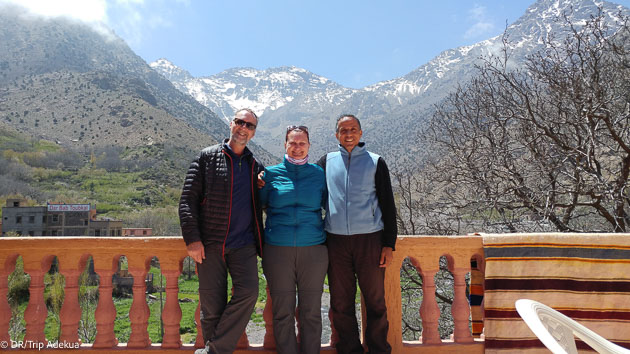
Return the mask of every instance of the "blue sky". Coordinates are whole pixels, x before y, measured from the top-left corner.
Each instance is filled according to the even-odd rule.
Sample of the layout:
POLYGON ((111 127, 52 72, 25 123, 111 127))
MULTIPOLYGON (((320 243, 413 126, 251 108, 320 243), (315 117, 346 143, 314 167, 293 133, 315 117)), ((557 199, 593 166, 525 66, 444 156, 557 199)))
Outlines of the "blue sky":
MULTIPOLYGON (((386 1, 358 0, 314 0, 310 1, 288 0, 241 0, 237 1, 191 0, 0 0, 0 2, 17 2, 27 6, 37 13, 48 16, 64 15, 95 23, 104 23, 124 39, 135 52, 148 62, 164 57, 196 76, 210 76, 232 67, 253 67, 257 69, 290 65, 304 68, 347 87, 358 88, 401 76, 427 62, 444 50, 474 43, 501 34, 507 23, 513 23, 535 0, 482 0, 476 1, 454 0, 390 0, 386 1)), ((630 0, 617 0, 613 1, 630 8, 630 0)))

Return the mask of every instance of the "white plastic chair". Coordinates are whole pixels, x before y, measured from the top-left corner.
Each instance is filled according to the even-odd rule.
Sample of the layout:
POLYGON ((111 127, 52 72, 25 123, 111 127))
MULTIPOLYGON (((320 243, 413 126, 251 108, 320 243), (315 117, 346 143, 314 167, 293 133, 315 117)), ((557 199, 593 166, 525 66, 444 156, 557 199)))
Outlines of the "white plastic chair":
POLYGON ((630 353, 630 351, 615 344, 609 341, 575 321, 559 312, 541 303, 527 299, 520 299, 516 301, 516 309, 528 326, 546 347, 552 352, 556 354, 571 354, 578 353, 575 342, 574 336, 578 337, 599 353, 612 353, 617 354, 626 353, 630 353))

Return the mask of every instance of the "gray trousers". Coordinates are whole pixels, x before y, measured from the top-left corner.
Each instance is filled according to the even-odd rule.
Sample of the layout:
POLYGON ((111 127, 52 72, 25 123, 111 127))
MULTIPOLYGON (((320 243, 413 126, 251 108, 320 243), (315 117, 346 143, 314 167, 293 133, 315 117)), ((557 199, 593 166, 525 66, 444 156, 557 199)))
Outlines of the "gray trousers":
POLYGON ((197 264, 199 279, 199 291, 201 307, 201 325, 204 339, 210 349, 210 352, 220 354, 233 352, 249 321, 258 296, 258 277, 256 249, 254 245, 231 249, 226 248, 224 258, 222 254, 222 244, 205 246, 205 258, 201 264, 197 264), (234 292, 228 304, 227 299, 227 274, 228 270, 232 278, 232 283, 234 292))
POLYGON ((273 316, 273 328, 278 354, 306 354, 319 353, 321 348, 321 334, 322 330, 321 309, 321 301, 324 280, 328 266, 328 253, 325 245, 308 246, 302 247, 276 246, 265 244, 264 249, 263 268, 268 284, 271 296, 273 316), (299 351, 295 330, 296 288, 298 300, 298 319, 300 338, 299 351))

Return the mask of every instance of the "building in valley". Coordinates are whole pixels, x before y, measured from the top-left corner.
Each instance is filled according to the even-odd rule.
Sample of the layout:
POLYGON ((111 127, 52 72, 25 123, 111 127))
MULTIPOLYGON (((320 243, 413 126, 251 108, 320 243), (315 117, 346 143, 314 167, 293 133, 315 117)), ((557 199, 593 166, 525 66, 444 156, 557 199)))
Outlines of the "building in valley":
POLYGON ((2 208, 2 236, 12 233, 23 236, 122 236, 122 220, 96 220, 96 209, 92 208, 90 204, 48 204, 44 206, 26 206, 24 200, 18 199, 8 199, 5 207, 2 208))

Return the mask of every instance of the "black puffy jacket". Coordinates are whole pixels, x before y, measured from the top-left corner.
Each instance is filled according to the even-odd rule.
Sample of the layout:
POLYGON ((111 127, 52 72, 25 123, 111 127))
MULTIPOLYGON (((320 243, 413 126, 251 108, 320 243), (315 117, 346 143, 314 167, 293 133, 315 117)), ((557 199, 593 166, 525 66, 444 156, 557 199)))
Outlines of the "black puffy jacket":
MULTIPOLYGON (((225 146, 226 140, 223 144, 219 144, 205 148, 191 164, 187 173, 179 205, 180 224, 184 240, 187 245, 196 241, 200 241, 205 244, 218 241, 223 243, 224 248, 229 228, 231 204, 232 178, 233 164, 225 146)), ((262 255, 263 234, 262 213, 258 190, 256 183, 258 174, 265 169, 253 156, 247 147, 244 152, 252 170, 252 205, 256 244, 259 255, 262 255)))

